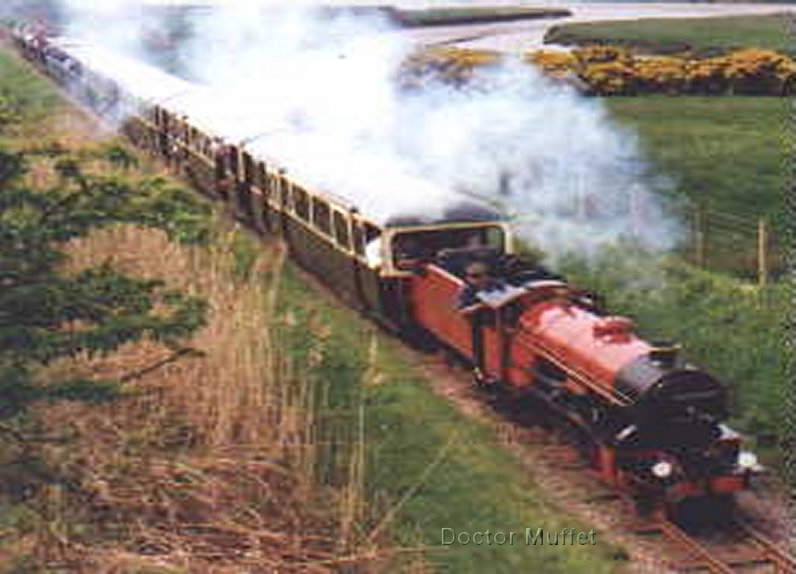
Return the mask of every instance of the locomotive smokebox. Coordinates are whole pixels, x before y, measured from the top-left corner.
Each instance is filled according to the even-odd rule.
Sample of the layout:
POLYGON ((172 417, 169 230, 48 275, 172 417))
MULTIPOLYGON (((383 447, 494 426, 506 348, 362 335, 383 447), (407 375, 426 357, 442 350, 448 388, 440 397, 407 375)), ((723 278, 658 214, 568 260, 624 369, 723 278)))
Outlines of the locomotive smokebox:
POLYGON ((716 420, 722 420, 727 415, 727 393, 725 387, 716 379, 706 372, 679 360, 676 345, 667 347, 657 347, 646 355, 640 357, 619 371, 616 382, 616 389, 634 401, 635 406, 661 422, 691 417, 695 413, 708 416, 716 420))

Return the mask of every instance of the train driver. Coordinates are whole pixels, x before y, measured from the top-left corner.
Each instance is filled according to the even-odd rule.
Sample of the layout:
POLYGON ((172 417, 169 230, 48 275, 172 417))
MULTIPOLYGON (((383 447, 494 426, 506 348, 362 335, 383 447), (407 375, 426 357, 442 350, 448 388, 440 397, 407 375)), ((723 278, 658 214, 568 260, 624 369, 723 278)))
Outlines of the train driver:
POLYGON ((470 321, 472 338, 473 370, 473 377, 477 384, 482 385, 494 382, 484 373, 484 356, 483 333, 484 317, 482 312, 484 305, 479 298, 479 293, 502 288, 502 283, 492 277, 489 266, 484 261, 473 261, 465 266, 465 284, 458 296, 457 306, 460 312, 470 321))
POLYGON ((490 272, 489 266, 484 261, 473 261, 466 265, 464 271, 465 285, 458 295, 457 307, 462 314, 469 315, 481 308, 482 304, 478 296, 479 292, 495 290, 501 288, 501 283, 493 278, 490 272))

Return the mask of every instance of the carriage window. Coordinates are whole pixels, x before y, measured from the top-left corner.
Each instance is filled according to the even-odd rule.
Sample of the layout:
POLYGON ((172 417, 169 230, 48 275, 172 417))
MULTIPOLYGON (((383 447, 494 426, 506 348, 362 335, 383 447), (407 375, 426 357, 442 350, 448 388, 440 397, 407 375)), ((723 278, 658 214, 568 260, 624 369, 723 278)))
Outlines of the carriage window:
POLYGON ((279 201, 279 197, 277 195, 279 188, 279 180, 278 176, 274 175, 268 175, 268 188, 267 190, 268 194, 274 198, 273 201, 275 202, 279 201))
POLYGON ((505 250, 505 237, 504 230, 500 227, 489 227, 484 230, 486 245, 499 249, 501 252, 505 250))
POLYGON ((335 211, 333 214, 334 232, 335 237, 339 245, 347 249, 350 249, 350 236, 347 219, 339 212, 335 211))
POLYGON ((382 258, 381 253, 382 249, 381 230, 373 225, 365 224, 364 229, 364 255, 369 265, 374 268, 382 266, 382 258))
POLYGON ((228 161, 229 169, 233 177, 237 179, 239 176, 239 155, 238 148, 234 146, 229 146, 227 155, 228 157, 228 161))
POLYGON ((313 198, 312 205, 312 216, 314 225, 321 231, 327 234, 331 233, 330 224, 330 210, 328 204, 324 201, 318 198, 313 198))
POLYGON ((307 192, 300 188, 294 186, 293 191, 293 196, 295 212, 300 218, 306 221, 309 221, 310 201, 307 192))
POLYGON ((266 168, 264 162, 258 162, 256 168, 256 173, 255 186, 259 188, 265 192, 268 183, 267 174, 266 168))
POLYGON ((247 152, 242 153, 243 163, 244 179, 246 183, 252 184, 254 177, 254 166, 253 161, 251 157, 247 152))
POLYGON ((279 199, 281 204, 285 210, 290 210, 292 206, 291 205, 291 200, 290 193, 291 185, 288 180, 283 177, 279 176, 275 180, 276 188, 279 193, 279 199))
POLYGON ((364 234, 362 228, 359 224, 353 224, 352 229, 353 249, 357 255, 364 256, 365 252, 364 245, 364 234))

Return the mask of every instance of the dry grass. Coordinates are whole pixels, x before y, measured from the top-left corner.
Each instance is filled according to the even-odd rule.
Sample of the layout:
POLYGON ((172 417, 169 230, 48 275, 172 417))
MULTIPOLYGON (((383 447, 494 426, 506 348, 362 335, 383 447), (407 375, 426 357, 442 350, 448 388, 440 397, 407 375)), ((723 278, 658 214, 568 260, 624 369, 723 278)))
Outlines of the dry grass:
MULTIPOLYGON (((103 230, 70 246, 71 264, 75 270, 108 261, 130 275, 163 279, 168 286, 209 301, 208 324, 189 343, 201 353, 178 357, 153 341, 130 345, 108 358, 84 358, 52 366, 53 373, 105 378, 130 378, 121 400, 101 406, 66 404, 42 406, 39 413, 50 434, 71 434, 76 440, 44 446, 41 454, 74 489, 50 488, 37 499, 44 519, 32 535, 18 540, 12 549, 35 558, 38 563, 85 572, 132 572, 144 568, 167 568, 193 572, 329 570, 340 561, 358 563, 376 558, 373 544, 362 557, 354 541, 356 521, 362 516, 364 441, 354 447, 357 455, 351 457, 350 483, 338 489, 318 485, 314 475, 319 449, 315 441, 314 390, 283 349, 276 332, 278 294, 285 254, 279 244, 263 246, 245 280, 236 277, 234 243, 239 230, 228 227, 210 247, 185 247, 172 243, 160 232, 125 226, 103 230), (328 503, 324 511, 314 502, 323 499, 328 503)), ((45 166, 38 183, 51 183, 45 166)))
MULTIPOLYGON (((234 244, 241 231, 219 222, 226 229, 210 247, 185 247, 169 242, 164 233, 125 226, 102 231, 70 246, 71 264, 76 270, 108 261, 131 275, 163 279, 169 287, 203 298, 211 305, 207 325, 188 344, 202 353, 178 357, 153 341, 130 345, 108 358, 88 358, 52 366, 52 373, 104 378, 130 377, 121 400, 105 405, 58 404, 39 407, 38 417, 51 435, 71 436, 71 441, 25 446, 26 455, 42 458, 58 478, 25 507, 32 513, 24 528, 0 530, 0 572, 17 572, 28 567, 84 572, 216 572, 329 571, 340 563, 358 564, 375 557, 370 549, 363 557, 353 543, 354 523, 362 514, 362 454, 352 462, 352 486, 334 489, 317 484, 314 471, 322 451, 316 442, 314 390, 276 334, 278 297, 285 254, 280 245, 261 246, 247 280, 239 279, 234 244)), ((4 134, 4 144, 12 149, 29 150, 59 146, 81 156, 116 138, 110 129, 80 111, 60 103, 45 116, 4 134)), ((39 156, 32 161, 28 182, 40 189, 57 184, 53 160, 39 156)), ((136 175, 165 175, 157 164, 143 157, 136 175)))

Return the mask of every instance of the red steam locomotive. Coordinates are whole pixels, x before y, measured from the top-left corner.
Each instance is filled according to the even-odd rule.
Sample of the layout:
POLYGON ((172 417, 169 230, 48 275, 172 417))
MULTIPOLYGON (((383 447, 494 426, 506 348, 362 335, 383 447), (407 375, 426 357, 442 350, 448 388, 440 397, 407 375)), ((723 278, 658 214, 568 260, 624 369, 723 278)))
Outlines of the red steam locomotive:
POLYGON ((636 336, 630 319, 605 314, 592 297, 514 252, 510 228, 501 213, 466 196, 441 191, 411 178, 393 178, 388 194, 397 190, 408 195, 399 211, 386 212, 376 203, 362 201, 353 183, 329 191, 285 172, 285 166, 271 160, 276 151, 257 148, 259 126, 230 121, 229 107, 193 85, 138 63, 77 43, 57 42, 21 28, 13 35, 22 53, 98 114, 124 119, 122 129, 134 143, 164 160, 206 194, 228 204, 233 214, 258 232, 281 235, 296 261, 328 283, 342 298, 383 325, 410 338, 424 337, 478 366, 481 380, 502 387, 518 397, 533 397, 568 420, 586 435, 589 461, 604 480, 636 495, 669 502, 734 493, 749 487, 751 478, 761 470, 754 453, 741 450, 741 437, 724 424, 728 409, 725 385, 680 357, 675 345, 653 345, 636 336), (481 306, 474 316, 465 316, 456 307, 457 296, 464 287, 464 269, 474 260, 482 261, 501 282, 477 295, 481 306), (444 207, 431 211, 428 197, 444 199, 444 207))

